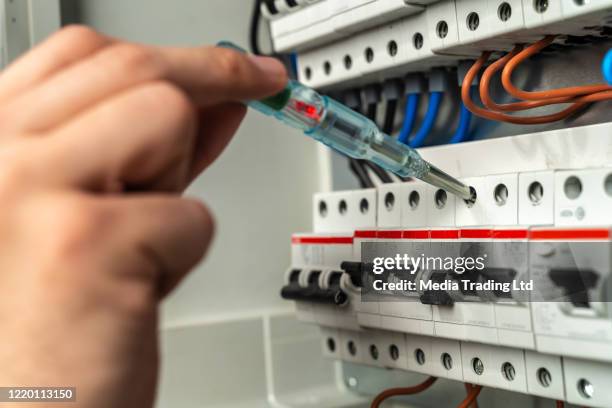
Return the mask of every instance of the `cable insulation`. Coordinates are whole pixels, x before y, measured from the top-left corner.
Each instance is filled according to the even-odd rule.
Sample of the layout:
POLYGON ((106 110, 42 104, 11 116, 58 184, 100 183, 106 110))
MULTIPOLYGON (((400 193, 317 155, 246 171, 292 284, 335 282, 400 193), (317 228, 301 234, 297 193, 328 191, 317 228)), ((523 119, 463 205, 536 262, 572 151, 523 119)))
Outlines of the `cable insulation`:
POLYGON ((472 115, 472 114, 466 107, 463 103, 461 103, 459 117, 459 123, 457 128, 455 132, 451 138, 449 142, 453 144, 462 142, 468 139, 472 115))
POLYGON ((254 0, 254 8, 251 16, 251 20, 249 30, 249 40, 252 53, 256 55, 261 55, 261 51, 259 45, 259 27, 261 16, 261 0, 254 0))
POLYGON ((489 94, 490 85, 493 75, 499 71, 514 57, 522 50, 522 46, 516 46, 513 50, 487 67, 483 73, 479 86, 480 96, 481 100, 486 107, 492 110, 501 112, 506 111, 516 111, 525 110, 555 104, 572 102, 573 96, 552 98, 550 99, 534 101, 525 101, 502 104, 496 103, 489 94))
MULTIPOLYGON (((464 383, 466 391, 467 391, 468 395, 472 392, 473 388, 473 385, 469 383, 464 383)), ((470 408, 479 408, 478 405, 476 398, 470 406, 470 408)))
POLYGON ((363 161, 362 163, 367 167, 369 167, 374 173, 382 183, 391 183, 394 181, 391 177, 386 171, 376 164, 372 162, 368 161, 363 161))
POLYGON ((398 103, 397 99, 391 99, 387 101, 385 111, 385 115, 383 127, 383 132, 390 136, 393 132, 395 122, 395 118, 397 109, 397 103, 398 103))
POLYGON ((416 119, 418 111, 418 107, 420 95, 415 93, 413 94, 408 94, 406 104, 405 110, 405 114, 401 130, 398 139, 399 142, 406 144, 413 129, 416 119))
POLYGON ((542 116, 522 117, 509 115, 488 110, 477 106, 473 101, 470 94, 470 86, 465 84, 472 84, 477 74, 490 57, 491 52, 483 52, 483 53, 468 71, 464 79, 464 84, 461 89, 462 99, 465 106, 474 114, 491 120, 500 121, 517 124, 538 124, 549 123, 565 119, 573 114, 586 107, 589 101, 584 101, 580 103, 575 103, 568 107, 556 113, 542 116))
POLYGON ((434 91, 429 93, 429 98, 427 112, 421 126, 413 138, 409 142, 410 147, 417 148, 422 146, 434 125, 438 114, 443 94, 442 92, 434 91))
POLYGON ((458 407, 459 408, 468 408, 475 401, 479 394, 482 389, 482 386, 478 385, 474 385, 471 390, 468 394, 468 395, 462 402, 458 407))
POLYGON ((393 388, 383 391, 376 396, 372 402, 370 408, 379 408, 380 404, 387 399, 395 396, 412 395, 419 393, 427 389, 433 385, 437 379, 436 377, 429 377, 428 379, 421 383, 415 386, 409 387, 393 388))
POLYGON ((577 86, 555 89, 540 91, 525 91, 515 86, 512 82, 512 75, 515 69, 525 60, 538 53, 553 42, 557 36, 555 35, 549 35, 524 49, 508 61, 502 72, 502 84, 506 91, 513 96, 519 99, 537 101, 556 98, 560 97, 586 95, 612 89, 612 87, 606 84, 597 84, 577 86))

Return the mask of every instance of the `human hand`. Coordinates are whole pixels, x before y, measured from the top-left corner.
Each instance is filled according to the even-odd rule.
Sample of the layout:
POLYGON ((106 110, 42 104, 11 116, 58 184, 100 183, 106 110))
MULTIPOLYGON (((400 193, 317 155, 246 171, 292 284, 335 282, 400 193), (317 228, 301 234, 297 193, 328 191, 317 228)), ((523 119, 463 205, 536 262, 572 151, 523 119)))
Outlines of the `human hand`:
POLYGON ((204 204, 180 196, 188 184, 218 156, 237 129, 246 111, 240 100, 257 99, 274 94, 284 87, 288 78, 282 64, 272 59, 246 56, 230 50, 208 47, 190 49, 149 47, 126 43, 97 33, 87 28, 75 26, 61 30, 0 74, 0 256, 0 386, 76 386, 77 403, 66 403, 70 407, 149 407, 153 405, 158 365, 157 323, 159 303, 202 257, 212 237, 212 219, 204 204))

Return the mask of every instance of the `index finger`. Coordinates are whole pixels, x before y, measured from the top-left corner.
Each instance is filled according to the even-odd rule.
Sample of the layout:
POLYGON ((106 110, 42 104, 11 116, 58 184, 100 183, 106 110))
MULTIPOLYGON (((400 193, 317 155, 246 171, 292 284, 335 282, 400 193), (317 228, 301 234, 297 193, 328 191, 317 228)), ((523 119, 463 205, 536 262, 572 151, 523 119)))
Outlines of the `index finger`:
POLYGON ((231 49, 215 47, 208 47, 197 53, 193 49, 183 48, 162 48, 158 49, 168 65, 168 78, 192 95, 198 104, 206 106, 214 105, 223 102, 234 102, 252 99, 260 99, 281 91, 286 85, 288 79, 286 70, 282 63, 274 58, 243 54, 231 49))
POLYGON ((147 82, 167 81, 177 85, 200 107, 204 108, 226 102, 232 102, 263 98, 274 94, 286 87, 287 73, 281 62, 273 58, 244 55, 236 51, 215 47, 183 48, 169 48, 151 47, 126 43, 116 43, 102 49, 93 55, 60 71, 13 101, 4 108, 6 114, 12 118, 11 125, 18 130, 28 132, 39 132, 58 126, 107 99, 130 88, 140 86, 147 82), (62 104, 57 103, 58 94, 62 99, 62 104), (26 114, 36 110, 37 115, 26 114))

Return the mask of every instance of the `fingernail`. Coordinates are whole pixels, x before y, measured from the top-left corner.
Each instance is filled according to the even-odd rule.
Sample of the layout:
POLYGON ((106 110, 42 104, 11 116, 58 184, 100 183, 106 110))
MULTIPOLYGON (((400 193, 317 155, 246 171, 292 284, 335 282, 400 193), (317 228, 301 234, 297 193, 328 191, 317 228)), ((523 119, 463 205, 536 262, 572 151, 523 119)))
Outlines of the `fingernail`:
POLYGON ((262 71, 271 76, 286 76, 286 71, 284 65, 279 61, 276 58, 260 56, 254 56, 250 56, 252 60, 258 67, 262 71))

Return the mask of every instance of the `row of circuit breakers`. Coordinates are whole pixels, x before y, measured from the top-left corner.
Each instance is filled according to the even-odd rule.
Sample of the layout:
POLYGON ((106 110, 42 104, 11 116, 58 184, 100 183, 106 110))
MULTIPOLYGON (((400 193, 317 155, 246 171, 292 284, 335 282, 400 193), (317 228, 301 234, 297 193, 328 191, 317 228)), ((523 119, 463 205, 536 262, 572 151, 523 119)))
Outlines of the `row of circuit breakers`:
POLYGON ((516 43, 532 43, 547 35, 560 35, 556 47, 549 48, 548 52, 567 45, 574 46, 608 37, 612 32, 612 0, 364 0, 267 0, 262 3, 262 11, 269 19, 274 49, 278 52, 296 52, 298 57, 298 79, 311 87, 333 89, 359 85, 403 76, 408 73, 425 72, 433 68, 459 66, 458 61, 477 58, 482 51, 509 51, 516 43))
POLYGON ((472 177, 463 180, 478 191, 476 203, 470 204, 432 186, 416 181, 386 184, 370 189, 315 194, 314 200, 314 232, 292 235, 292 264, 285 275, 282 296, 295 302, 298 319, 321 326, 324 355, 352 363, 404 370, 554 399, 591 407, 612 407, 612 210, 612 167, 579 170, 553 170, 472 177), (427 248, 461 241, 496 243, 486 266, 512 269, 517 278, 535 280, 558 300, 546 302, 518 301, 507 295, 497 299, 489 292, 465 293, 460 301, 449 304, 437 304, 418 292, 405 294, 414 297, 411 302, 395 297, 366 302, 361 299, 362 282, 361 261, 362 242, 404 242, 416 256, 427 248), (569 280, 584 286, 580 298, 565 297, 565 286, 569 280))

